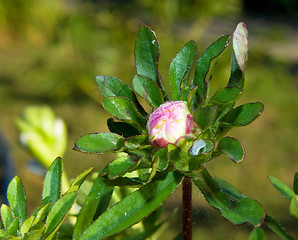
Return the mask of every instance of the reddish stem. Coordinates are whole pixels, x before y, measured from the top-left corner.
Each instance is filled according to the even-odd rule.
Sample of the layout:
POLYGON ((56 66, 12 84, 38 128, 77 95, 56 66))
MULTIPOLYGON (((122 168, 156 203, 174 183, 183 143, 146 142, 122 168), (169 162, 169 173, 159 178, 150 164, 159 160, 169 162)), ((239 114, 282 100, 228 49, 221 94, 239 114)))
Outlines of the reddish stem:
POLYGON ((191 177, 187 176, 185 176, 183 180, 182 191, 183 197, 182 195, 183 213, 183 225, 182 229, 183 233, 183 240, 192 240, 192 184, 191 177))

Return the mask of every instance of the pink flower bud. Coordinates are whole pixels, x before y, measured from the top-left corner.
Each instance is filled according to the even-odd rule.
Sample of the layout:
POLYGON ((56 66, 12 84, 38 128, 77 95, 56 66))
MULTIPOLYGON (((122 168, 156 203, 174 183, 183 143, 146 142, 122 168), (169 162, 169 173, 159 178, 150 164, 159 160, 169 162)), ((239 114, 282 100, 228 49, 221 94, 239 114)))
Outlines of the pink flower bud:
POLYGON ((153 113, 149 115, 147 123, 147 129, 149 136, 149 140, 153 146, 159 148, 163 148, 169 143, 175 144, 179 139, 193 133, 194 128, 197 127, 193 117, 189 111, 186 102, 182 101, 168 101, 156 108, 153 113))

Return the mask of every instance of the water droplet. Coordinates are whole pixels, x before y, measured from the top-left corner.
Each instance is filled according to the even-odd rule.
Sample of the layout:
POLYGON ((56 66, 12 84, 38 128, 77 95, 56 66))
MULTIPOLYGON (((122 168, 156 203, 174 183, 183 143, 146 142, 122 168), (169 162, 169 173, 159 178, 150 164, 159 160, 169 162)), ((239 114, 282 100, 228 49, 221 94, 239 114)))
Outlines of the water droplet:
POLYGON ((206 142, 204 140, 200 139, 196 141, 195 141, 191 148, 190 153, 191 155, 196 156, 198 155, 201 150, 201 153, 204 153, 206 149, 206 142))

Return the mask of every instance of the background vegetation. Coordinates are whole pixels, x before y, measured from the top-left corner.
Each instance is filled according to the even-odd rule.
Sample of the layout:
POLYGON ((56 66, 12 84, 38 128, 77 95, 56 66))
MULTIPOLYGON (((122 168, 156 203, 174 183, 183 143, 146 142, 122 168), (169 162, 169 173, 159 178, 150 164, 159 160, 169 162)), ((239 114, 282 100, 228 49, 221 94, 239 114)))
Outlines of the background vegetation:
MULTIPOLYGON (((68 175, 72 177, 76 176, 84 169, 93 165, 97 171, 109 161, 107 157, 84 155, 72 150, 75 139, 84 134, 91 132, 106 131, 106 122, 107 116, 100 104, 101 97, 94 81, 95 75, 105 75, 116 76, 129 84, 135 74, 133 50, 135 38, 141 24, 146 23, 155 30, 161 45, 160 67, 163 78, 167 79, 170 62, 178 51, 188 40, 193 39, 198 43, 198 52, 202 53, 208 45, 222 35, 232 33, 239 21, 244 21, 248 26, 250 41, 250 48, 243 102, 259 100, 265 104, 265 111, 258 120, 245 128, 233 131, 234 136, 239 137, 243 142, 247 152, 245 160, 237 166, 224 158, 213 161, 210 171, 230 182, 247 195, 260 201, 268 211, 287 227, 292 234, 298 236, 297 221, 289 216, 288 203, 272 186, 267 179, 266 175, 272 175, 292 186, 293 175, 297 171, 298 141, 297 135, 298 107, 297 89, 298 85, 298 47, 297 42, 298 32, 294 9, 298 8, 296 1, 258 1, 257 5, 254 1, 228 0, 183 0, 132 0, 126 1, 114 0, 64 1, 14 0, 0 0, 0 129, 9 147, 8 151, 16 169, 26 189, 29 206, 35 207, 40 198, 42 178, 32 173, 27 166, 32 157, 19 146, 14 120, 26 106, 47 104, 53 108, 56 114, 64 119, 68 126, 69 139, 67 151, 64 158, 64 165, 68 175)), ((216 211, 207 206, 203 197, 195 190, 194 195, 194 233, 199 232, 202 239, 246 239, 250 229, 246 226, 236 227, 220 218, 216 211)), ((216 85, 214 91, 227 83, 229 74, 229 62, 223 58, 212 81, 216 85)), ((175 215, 166 233, 167 239, 173 239, 181 225, 179 214, 175 215)), ((179 191, 167 202, 167 209, 171 211, 176 208, 178 212, 181 201, 179 191)))

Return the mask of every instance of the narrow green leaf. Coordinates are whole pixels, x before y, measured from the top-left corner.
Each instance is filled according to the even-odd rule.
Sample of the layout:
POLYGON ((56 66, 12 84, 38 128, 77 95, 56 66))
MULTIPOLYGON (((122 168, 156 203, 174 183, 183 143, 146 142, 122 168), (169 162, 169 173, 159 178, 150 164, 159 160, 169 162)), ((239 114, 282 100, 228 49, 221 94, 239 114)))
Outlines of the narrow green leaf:
POLYGON ((281 239, 286 240, 295 240, 292 236, 287 233, 284 227, 280 225, 277 221, 270 216, 268 215, 266 215, 266 217, 264 221, 268 227, 278 235, 281 239))
POLYGON ((49 211, 52 204, 50 201, 49 203, 48 203, 43 206, 37 211, 32 214, 32 215, 36 217, 35 218, 33 224, 34 225, 41 223, 45 218, 47 215, 49 211))
POLYGON ((294 176, 293 187, 293 191, 294 189, 295 194, 298 194, 298 172, 296 172, 294 176))
MULTIPOLYGON (((173 60, 170 66, 170 81, 172 89, 172 100, 179 100, 181 88, 182 79, 190 70, 196 54, 196 45, 194 41, 188 41, 190 42, 186 43, 173 60)), ((188 82, 188 79, 184 79, 185 82, 188 82)), ((184 84, 182 85, 187 85, 188 84, 184 84)))
POLYGON ((203 103, 207 97, 208 91, 209 80, 212 74, 213 67, 214 67, 218 59, 224 52, 229 42, 230 37, 227 35, 220 38, 209 46, 198 60, 196 67, 193 83, 198 86, 198 89, 197 94, 199 103, 203 103))
POLYGON ((23 237, 25 233, 27 233, 33 224, 35 218, 34 216, 30 216, 30 217, 26 219, 23 223, 20 228, 20 232, 22 235, 23 237))
POLYGON ((42 227, 37 229, 31 230, 27 233, 24 236, 23 240, 29 240, 40 239, 41 236, 43 232, 45 227, 42 227))
POLYGON ((145 128, 146 124, 146 119, 142 117, 138 111, 136 109, 133 103, 129 100, 125 98, 121 97, 111 97, 107 98, 103 98, 102 103, 107 112, 108 112, 117 118, 122 120, 126 120, 133 121, 140 124, 141 127, 145 128))
POLYGON ((260 226, 265 218, 265 213, 263 207, 256 201, 252 199, 248 198, 244 198, 233 201, 234 200, 229 199, 227 195, 223 192, 219 186, 205 168, 193 176, 193 181, 199 188, 210 205, 215 208, 218 209, 222 216, 231 222, 235 224, 242 224, 247 222, 254 226, 260 226))
POLYGON ((244 158, 245 153, 244 148, 242 144, 238 139, 230 137, 225 137, 221 139, 220 138, 217 149, 219 151, 221 151, 227 155, 229 159, 230 159, 234 162, 237 163, 243 160, 244 158))
POLYGON ((174 172, 170 172, 165 175, 163 175, 142 187, 138 190, 128 195, 121 201, 112 206, 110 209, 105 212, 81 235, 80 240, 99 239, 105 238, 123 230, 133 225, 148 215, 167 199, 179 185, 182 179, 182 175, 174 172))
POLYGON ((1 206, 1 216, 2 222, 4 226, 4 228, 6 231, 11 224, 14 218, 14 215, 12 211, 7 205, 3 204, 1 206))
POLYGON ((42 239, 45 239, 49 237, 54 235, 62 223, 65 218, 68 211, 69 211, 73 204, 77 195, 77 192, 71 192, 64 195, 54 204, 47 217, 46 222, 45 230, 42 236, 42 239))
POLYGON ((85 135, 81 137, 76 140, 75 145, 73 149, 76 150, 83 152, 98 154, 100 154, 112 152, 119 150, 124 147, 124 140, 125 140, 122 136, 112 133, 104 132, 100 132, 102 133, 93 133, 85 135))
POLYGON ((18 235, 19 225, 20 225, 20 221, 18 217, 17 217, 15 218, 14 218, 12 222, 8 228, 7 230, 7 234, 9 235, 16 236, 18 235))
POLYGON ((146 76, 155 81, 159 83, 158 63, 159 55, 159 43, 154 31, 149 27, 147 25, 143 25, 140 30, 136 40, 135 47, 135 55, 136 67, 138 74, 146 76))
POLYGON ((266 239, 264 231, 260 228, 255 228, 251 233, 248 239, 249 240, 264 240, 266 239))
POLYGON ((104 97, 111 97, 113 96, 124 97, 130 100, 137 108, 142 114, 146 114, 144 110, 139 103, 134 93, 130 87, 117 78, 112 76, 96 76, 96 82, 98 85, 101 92, 104 97))
POLYGON ((298 219, 298 195, 294 195, 291 200, 290 205, 290 212, 291 216, 292 216, 298 219))
POLYGON ((100 177, 98 177, 94 182, 89 194, 88 195, 82 207, 78 216, 76 224, 74 229, 73 238, 78 240, 80 236, 87 228, 93 221, 96 217, 100 216, 108 207, 110 202, 114 187, 110 186, 107 185, 104 180, 100 177))
POLYGON ((254 102, 256 103, 249 103, 241 105, 235 108, 230 111, 223 117, 221 121, 225 124, 231 126, 239 127, 240 126, 244 126, 250 123, 254 120, 262 113, 264 109, 264 105, 263 104, 259 102, 254 102))
POLYGON ((211 106, 202 107, 196 110, 194 114, 194 117, 196 122, 201 130, 202 131, 203 131, 209 127, 214 121, 216 119, 217 113, 217 106, 215 105, 209 105, 211 106))
POLYGON ((145 76, 140 75, 136 75, 133 80, 133 87, 135 92, 144 99, 148 102, 153 109, 157 107, 163 103, 164 101, 163 95, 161 90, 157 83, 151 79, 145 76))
POLYGON ((58 157, 54 161, 50 166, 48 171, 45 177, 43 185, 42 198, 42 204, 44 205, 50 202, 51 202, 51 207, 58 200, 60 196, 61 186, 61 181, 63 169, 62 163, 62 159, 58 157))
POLYGON ((113 179, 120 176, 124 175, 126 172, 133 171, 139 162, 140 161, 140 157, 130 156, 124 156, 126 157, 121 157, 116 159, 109 164, 108 167, 108 178, 113 179))
MULTIPOLYGON (((113 133, 115 133, 120 135, 126 138, 132 136, 139 135, 140 133, 139 129, 138 131, 138 126, 134 127, 133 125, 128 122, 114 121, 114 119, 113 118, 109 118, 107 121, 107 123, 109 130, 113 133)), ((136 125, 135 123, 134 125, 136 125)))
POLYGON ((87 177, 92 170, 94 168, 90 168, 86 170, 74 179, 69 188, 67 191, 67 193, 78 191, 80 187, 87 177))
POLYGON ((273 186, 289 200, 291 200, 291 199, 295 194, 291 189, 290 187, 289 187, 285 184, 276 178, 272 176, 268 176, 269 181, 273 184, 273 186))
POLYGON ((7 190, 7 196, 10 207, 13 212, 15 216, 19 217, 21 222, 25 221, 27 215, 26 210, 26 198, 23 186, 19 178, 16 175, 10 183, 7 190))

